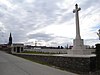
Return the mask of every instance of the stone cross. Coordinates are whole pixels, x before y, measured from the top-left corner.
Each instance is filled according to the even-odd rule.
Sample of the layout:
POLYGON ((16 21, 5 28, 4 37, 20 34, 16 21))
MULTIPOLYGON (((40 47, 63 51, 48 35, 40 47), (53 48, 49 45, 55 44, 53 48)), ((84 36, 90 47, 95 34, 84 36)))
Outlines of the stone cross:
POLYGON ((78 4, 75 5, 75 10, 74 8, 73 13, 75 13, 76 20, 75 18, 76 22, 76 39, 81 39, 80 32, 79 22, 79 18, 78 11, 82 10, 80 9, 82 8, 78 8, 78 4))
POLYGON ((100 39, 100 30, 99 28, 97 35, 99 36, 99 41, 100 39))

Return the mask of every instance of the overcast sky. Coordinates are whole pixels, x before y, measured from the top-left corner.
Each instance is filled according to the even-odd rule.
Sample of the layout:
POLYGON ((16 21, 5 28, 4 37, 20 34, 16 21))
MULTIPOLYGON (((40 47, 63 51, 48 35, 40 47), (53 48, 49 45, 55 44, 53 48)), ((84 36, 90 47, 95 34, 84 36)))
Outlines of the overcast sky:
POLYGON ((98 29, 100 29, 100 0, 0 0, 0 43, 7 43, 10 32, 12 33, 13 41, 15 43, 22 43, 34 45, 35 41, 39 44, 37 45, 55 46, 61 45, 66 46, 67 44, 72 45, 73 41, 73 39, 75 39, 76 32, 75 31, 75 14, 72 12, 75 7, 76 2, 81 8, 81 11, 79 11, 80 24, 80 28, 81 38, 85 40, 84 43, 87 45, 94 45, 99 42, 100 44, 100 40, 98 40, 98 36, 97 35, 98 29))

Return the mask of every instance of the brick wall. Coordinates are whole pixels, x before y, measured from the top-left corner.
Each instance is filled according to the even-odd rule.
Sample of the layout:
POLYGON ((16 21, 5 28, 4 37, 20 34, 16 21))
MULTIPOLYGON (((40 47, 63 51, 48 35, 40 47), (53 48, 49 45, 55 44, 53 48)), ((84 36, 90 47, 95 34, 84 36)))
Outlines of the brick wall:
POLYGON ((95 63, 96 58, 94 57, 70 57, 56 56, 46 56, 42 55, 44 56, 40 55, 29 55, 15 54, 15 55, 25 58, 30 59, 34 61, 47 64, 58 67, 59 68, 69 71, 79 73, 86 73, 91 71, 95 71, 96 65, 96 61, 95 63))

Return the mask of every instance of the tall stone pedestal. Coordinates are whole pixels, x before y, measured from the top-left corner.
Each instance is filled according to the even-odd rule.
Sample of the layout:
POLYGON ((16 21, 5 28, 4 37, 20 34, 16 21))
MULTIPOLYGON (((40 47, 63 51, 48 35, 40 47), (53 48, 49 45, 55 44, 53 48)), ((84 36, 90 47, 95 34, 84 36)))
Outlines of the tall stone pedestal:
POLYGON ((72 50, 74 49, 70 50, 69 49, 68 54, 75 55, 90 55, 91 54, 91 50, 86 49, 88 50, 84 49, 86 50, 72 50))
POLYGON ((72 50, 81 50, 85 49, 83 41, 83 39, 74 39, 73 42, 73 46, 72 50))
POLYGON ((83 39, 74 39, 73 42, 73 48, 67 52, 69 53, 67 54, 78 55, 86 55, 91 54, 91 50, 89 50, 85 48, 83 39))
POLYGON ((73 42, 73 47, 70 53, 73 54, 82 54, 80 55, 86 54, 85 51, 86 53, 85 45, 84 47, 83 39, 74 39, 73 42))

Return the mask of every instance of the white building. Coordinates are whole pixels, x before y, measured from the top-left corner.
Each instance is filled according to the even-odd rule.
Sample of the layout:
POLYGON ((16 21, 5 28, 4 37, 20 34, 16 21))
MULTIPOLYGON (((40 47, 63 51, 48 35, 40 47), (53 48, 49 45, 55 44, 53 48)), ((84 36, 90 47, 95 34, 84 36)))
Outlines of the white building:
POLYGON ((14 53, 18 53, 23 52, 24 48, 24 44, 19 43, 15 43, 11 45, 11 49, 12 47, 11 52, 14 53))

